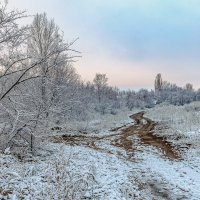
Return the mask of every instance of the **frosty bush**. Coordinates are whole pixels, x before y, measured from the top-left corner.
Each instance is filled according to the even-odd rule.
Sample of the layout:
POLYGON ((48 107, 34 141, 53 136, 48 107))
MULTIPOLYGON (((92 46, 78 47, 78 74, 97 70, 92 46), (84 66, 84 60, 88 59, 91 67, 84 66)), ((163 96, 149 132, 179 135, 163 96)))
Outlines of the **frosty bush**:
POLYGON ((83 174, 74 171, 71 167, 71 156, 74 156, 72 152, 66 159, 64 147, 60 146, 58 153, 53 156, 47 156, 43 162, 41 162, 39 157, 35 158, 33 163, 25 162, 23 163, 19 162, 13 157, 9 155, 5 156, 4 154, 2 161, 0 158, 0 162, 3 162, 5 167, 0 168, 0 189, 3 188, 2 192, 0 191, 0 198, 11 198, 14 194, 16 197, 16 199, 50 199, 59 200, 63 199, 76 200, 84 198, 85 194, 89 189, 91 191, 92 186, 95 182, 95 170, 91 170, 83 174), (4 191, 9 191, 9 194, 8 194, 4 191))

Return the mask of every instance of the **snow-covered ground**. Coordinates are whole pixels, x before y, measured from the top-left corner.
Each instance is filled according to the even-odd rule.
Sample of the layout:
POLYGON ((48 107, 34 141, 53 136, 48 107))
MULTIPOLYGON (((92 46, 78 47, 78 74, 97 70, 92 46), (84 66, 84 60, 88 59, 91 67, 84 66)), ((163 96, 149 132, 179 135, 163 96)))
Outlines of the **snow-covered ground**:
MULTIPOLYGON (((94 199, 107 200, 144 199, 148 200, 155 199, 169 199, 176 200, 180 199, 196 200, 200 200, 200 148, 197 142, 200 127, 195 127, 189 131, 188 126, 189 122, 185 123, 183 113, 184 110, 188 110, 187 107, 175 107, 181 114, 180 118, 177 117, 171 124, 170 130, 165 130, 170 142, 174 137, 174 144, 179 146, 185 145, 189 142, 191 145, 181 150, 181 160, 170 160, 164 156, 160 150, 154 147, 138 144, 137 151, 134 152, 131 160, 112 152, 119 152, 124 153, 122 149, 118 149, 108 143, 101 141, 100 146, 105 149, 109 149, 109 151, 101 151, 82 146, 72 146, 47 142, 42 144, 40 149, 35 156, 27 158, 22 162, 7 152, 7 154, 0 154, 0 199, 94 199), (178 140, 176 134, 181 135, 178 140), (177 128, 182 126, 181 130, 177 128), (178 127, 174 125, 178 124, 178 127)), ((110 126, 106 124, 108 120, 101 122, 102 130, 95 134, 103 135, 112 134, 109 129, 113 128, 113 123, 109 122, 110 126)), ((162 108, 158 107, 148 110, 147 114, 149 118, 156 120, 156 113, 160 109, 169 113, 169 105, 162 108)), ((129 113, 122 113, 119 121, 115 121, 116 125, 123 125, 130 122, 128 118, 129 113)), ((158 120, 164 122, 166 118, 172 116, 166 114, 165 118, 158 120)), ((155 134, 165 134, 159 131, 155 134)), ((193 112, 193 108, 187 112, 193 112)), ((196 114, 198 117, 198 110, 196 114)))

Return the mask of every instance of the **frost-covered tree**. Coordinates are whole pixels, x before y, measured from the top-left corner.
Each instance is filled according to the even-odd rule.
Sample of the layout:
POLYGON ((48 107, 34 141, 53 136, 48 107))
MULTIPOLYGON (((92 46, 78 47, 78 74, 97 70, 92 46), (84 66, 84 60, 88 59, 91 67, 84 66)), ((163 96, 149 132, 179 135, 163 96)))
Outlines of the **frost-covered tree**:
POLYGON ((108 78, 107 79, 106 74, 101 74, 97 73, 95 76, 94 80, 93 80, 97 93, 98 102, 100 103, 102 100, 102 98, 105 92, 106 86, 107 88, 108 82, 107 84, 108 78))
POLYGON ((162 88, 162 78, 160 73, 156 75, 155 82, 154 87, 155 85, 155 91, 160 91, 162 88))
POLYGON ((19 27, 18 22, 19 20, 26 17, 26 13, 23 11, 13 10, 9 11, 7 7, 7 2, 3 3, 1 0, 0 5, 0 52, 1 50, 0 57, 0 72, 1 70, 0 77, 0 102, 13 91, 20 84, 25 81, 25 77, 30 68, 35 66, 29 66, 29 69, 24 65, 28 58, 24 51, 24 42, 27 38, 29 36, 28 31, 28 26, 19 27))
MULTIPOLYGON (((58 60, 61 53, 66 50, 61 36, 58 31, 59 31, 59 29, 56 25, 53 20, 48 20, 46 15, 45 13, 43 14, 37 14, 34 18, 33 22, 31 26, 31 36, 28 42, 28 53, 31 57, 31 62, 35 62, 36 60, 48 58, 44 61, 46 62, 41 63, 39 67, 37 68, 35 73, 39 75, 41 81, 39 85, 39 89, 41 92, 41 97, 43 104, 44 108, 46 104, 47 106, 47 100, 49 99, 47 96, 47 88, 48 84, 47 82, 50 71, 52 68, 58 65, 58 60)), ((61 60, 59 60, 59 62, 64 62, 61 60)), ((48 114, 48 112, 45 113, 48 114)))
POLYGON ((107 74, 101 74, 97 73, 93 81, 95 96, 96 101, 97 99, 97 104, 95 107, 96 110, 102 114, 104 114, 108 112, 112 114, 114 114, 116 113, 116 109, 120 107, 119 99, 118 96, 118 92, 119 94, 118 88, 114 87, 110 87, 108 84, 108 79, 106 75, 107 74))
POLYGON ((193 91, 193 85, 191 83, 187 83, 185 87, 187 91, 193 91))
POLYGON ((34 75, 28 73, 39 63, 35 63, 31 65, 28 65, 29 58, 26 53, 26 41, 29 36, 29 26, 19 26, 17 22, 25 17, 27 17, 24 11, 13 10, 9 10, 7 6, 7 2, 3 3, 1 0, 0 5, 0 51, 1 49, 0 58, 0 72, 0 117, 0 148, 4 148, 14 136, 23 126, 19 127, 22 119, 21 117, 24 115, 24 110, 19 108, 19 105, 23 106, 22 102, 18 101, 23 95, 20 90, 24 85, 27 82, 35 78, 34 75))
POLYGON ((58 112, 62 109, 58 106, 58 110, 54 110, 57 101, 61 107, 61 100, 59 95, 68 93, 60 88, 64 88, 76 82, 78 76, 74 71, 70 64, 74 57, 74 56, 69 55, 69 52, 75 52, 71 47, 75 41, 68 43, 64 43, 61 34, 58 33, 58 29, 54 22, 48 20, 45 14, 35 16, 32 26, 20 27, 17 21, 26 16, 24 12, 14 11, 7 11, 7 5, 1 4, 0 11, 0 24, 0 49, 1 47, 0 62, 1 69, 0 78, 0 114, 4 117, 0 119, 1 123, 0 131, 1 140, 6 146, 14 138, 16 134, 28 133, 29 132, 33 133, 39 124, 41 128, 43 125, 43 119, 48 116, 49 110, 58 112))
POLYGON ((62 105, 61 100, 65 97, 61 94, 72 94, 72 91, 66 92, 66 88, 71 89, 70 85, 71 87, 72 80, 79 79, 73 68, 71 63, 76 56, 71 56, 70 53, 73 52, 78 52, 70 48, 76 40, 75 40, 70 43, 65 43, 63 39, 63 35, 60 31, 58 26, 55 24, 54 20, 48 20, 46 13, 35 15, 33 22, 31 26, 31 36, 28 42, 28 52, 31 57, 31 62, 36 62, 34 61, 42 58, 46 59, 36 70, 35 72, 40 78, 37 84, 38 89, 40 92, 40 96, 43 109, 45 111, 46 117, 49 115, 49 111, 56 103, 62 105))

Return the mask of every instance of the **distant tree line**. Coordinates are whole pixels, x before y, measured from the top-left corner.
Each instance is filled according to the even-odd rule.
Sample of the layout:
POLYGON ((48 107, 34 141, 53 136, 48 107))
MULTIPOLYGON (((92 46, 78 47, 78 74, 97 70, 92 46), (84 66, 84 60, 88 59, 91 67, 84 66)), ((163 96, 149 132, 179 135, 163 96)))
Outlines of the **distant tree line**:
POLYGON ((162 79, 161 74, 158 74, 155 79, 155 97, 157 104, 163 102, 167 102, 174 105, 182 105, 187 104, 193 101, 199 101, 200 99, 200 90, 195 91, 193 88, 193 86, 191 83, 187 83, 184 87, 180 87, 175 84, 170 83, 166 81, 162 81, 162 79))
POLYGON ((200 99, 200 89, 196 90, 196 92, 193 88, 193 86, 191 83, 187 83, 184 87, 180 87, 175 84, 170 83, 166 81, 163 81, 160 73, 156 75, 154 83, 154 90, 149 91, 146 89, 141 89, 137 92, 132 90, 120 92, 121 96, 121 100, 125 106, 126 106, 131 110, 134 108, 149 108, 153 107, 158 104, 165 102, 175 105, 182 105, 187 104, 194 101, 199 101, 200 99))

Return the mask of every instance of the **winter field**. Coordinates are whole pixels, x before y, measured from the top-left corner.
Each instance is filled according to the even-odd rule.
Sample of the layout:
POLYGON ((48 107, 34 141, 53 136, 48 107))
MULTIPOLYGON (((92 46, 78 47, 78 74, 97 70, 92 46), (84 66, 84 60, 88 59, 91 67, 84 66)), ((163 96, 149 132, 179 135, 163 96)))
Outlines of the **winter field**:
POLYGON ((198 20, 196 8, 200 8, 197 2, 193 4, 180 1, 177 6, 172 2, 143 1, 76 1, 0 0, 0 200, 151 200, 165 199, 170 200, 200 200, 200 95, 198 71, 199 67, 199 37, 197 29, 198 20), (158 70, 166 73, 167 80, 163 79, 158 70), (160 7, 160 13, 157 13, 156 5, 160 7), (170 13, 174 17, 169 21, 170 13), (166 8, 172 9, 166 12, 166 8))
POLYGON ((166 104, 161 104, 153 108, 145 110, 144 117, 136 115, 131 118, 129 116, 142 110, 121 110, 115 115, 108 114, 104 115, 97 115, 91 120, 87 122, 71 123, 59 130, 51 130, 38 138, 35 150, 34 155, 25 154, 21 156, 12 155, 8 149, 0 154, 0 199, 54 199, 58 200, 63 199, 91 199, 112 200, 144 199, 149 200, 153 199, 192 200, 200 200, 200 124, 200 103, 196 102, 183 106, 174 106, 166 104), (150 128, 150 122, 155 125, 150 128))

